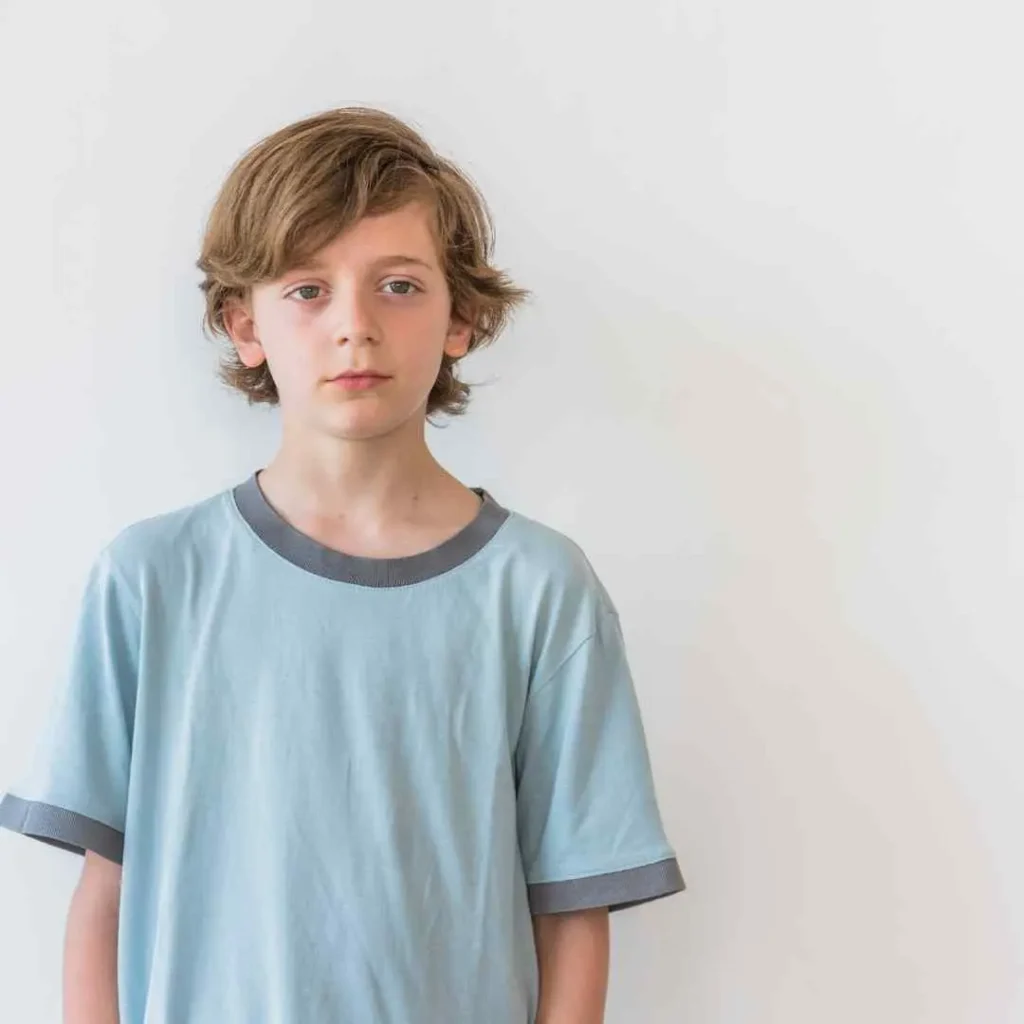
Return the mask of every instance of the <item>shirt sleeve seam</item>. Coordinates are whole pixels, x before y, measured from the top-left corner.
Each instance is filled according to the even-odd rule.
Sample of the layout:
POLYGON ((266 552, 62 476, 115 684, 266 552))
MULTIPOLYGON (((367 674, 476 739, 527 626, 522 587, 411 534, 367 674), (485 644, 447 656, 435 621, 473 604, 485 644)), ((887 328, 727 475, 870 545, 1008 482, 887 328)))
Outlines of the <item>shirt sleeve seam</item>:
POLYGON ((128 603, 137 627, 141 625, 141 603, 126 575, 108 548, 104 553, 104 558, 112 577, 116 578, 124 592, 128 597, 128 603))
POLYGON ((556 878, 544 879, 533 878, 528 880, 528 885, 564 885, 598 879, 611 875, 619 875, 636 872, 662 864, 674 861, 678 863, 678 855, 670 843, 661 847, 658 853, 648 852, 638 857, 626 861, 623 866, 615 867, 605 866, 601 868, 581 872, 573 870, 573 873, 556 878))
MULTIPOLYGON (((598 625, 567 654, 553 671, 542 682, 531 687, 528 699, 531 700, 540 693, 547 689, 568 664, 596 635, 599 629, 598 625)), ((603 616, 617 617, 617 610, 602 606, 598 614, 599 624, 603 616)))

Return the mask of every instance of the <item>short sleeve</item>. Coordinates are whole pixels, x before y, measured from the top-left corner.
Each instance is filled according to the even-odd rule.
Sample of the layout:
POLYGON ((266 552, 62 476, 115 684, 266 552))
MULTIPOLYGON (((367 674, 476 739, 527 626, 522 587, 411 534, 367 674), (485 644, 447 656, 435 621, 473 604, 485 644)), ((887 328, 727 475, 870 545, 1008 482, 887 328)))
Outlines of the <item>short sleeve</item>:
POLYGON ((536 914, 602 907, 615 911, 679 892, 685 888, 674 850, 666 836, 657 803, 646 739, 618 615, 614 609, 601 609, 594 631, 579 644, 547 680, 541 680, 528 696, 516 748, 517 826, 531 912, 536 914))
POLYGON ((52 696, 49 713, 28 775, 0 800, 0 826, 82 855, 88 848, 117 863, 122 862, 132 731, 137 675, 139 621, 135 601, 106 550, 94 562, 81 595, 77 619, 64 673, 52 696))

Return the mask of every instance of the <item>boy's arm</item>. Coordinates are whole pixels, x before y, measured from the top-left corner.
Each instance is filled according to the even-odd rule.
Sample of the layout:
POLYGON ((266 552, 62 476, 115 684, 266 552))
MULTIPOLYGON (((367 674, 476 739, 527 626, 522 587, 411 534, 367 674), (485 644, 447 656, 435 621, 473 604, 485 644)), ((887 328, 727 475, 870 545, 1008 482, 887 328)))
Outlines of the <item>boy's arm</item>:
POLYGON ((83 870, 71 900, 67 921, 64 956, 64 1024, 118 1024, 117 962, 118 919, 120 900, 121 866, 87 849, 83 870))
POLYGON ((539 969, 539 1001, 536 1024, 603 1024, 604 1018, 610 956, 609 911, 607 906, 579 911, 534 915, 533 922, 539 969))

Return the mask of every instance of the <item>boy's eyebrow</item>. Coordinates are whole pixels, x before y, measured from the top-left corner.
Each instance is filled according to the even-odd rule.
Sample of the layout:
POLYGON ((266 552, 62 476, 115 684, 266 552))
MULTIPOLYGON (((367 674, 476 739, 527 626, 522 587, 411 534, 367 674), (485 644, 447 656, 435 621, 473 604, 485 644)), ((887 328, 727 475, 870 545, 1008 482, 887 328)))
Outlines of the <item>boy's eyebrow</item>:
MULTIPOLYGON (((400 254, 382 256, 372 262, 370 266, 379 267, 401 264, 416 264, 431 270, 435 268, 431 264, 416 256, 400 254)), ((293 271, 326 269, 326 264, 320 260, 311 260, 298 265, 292 268, 293 271)))

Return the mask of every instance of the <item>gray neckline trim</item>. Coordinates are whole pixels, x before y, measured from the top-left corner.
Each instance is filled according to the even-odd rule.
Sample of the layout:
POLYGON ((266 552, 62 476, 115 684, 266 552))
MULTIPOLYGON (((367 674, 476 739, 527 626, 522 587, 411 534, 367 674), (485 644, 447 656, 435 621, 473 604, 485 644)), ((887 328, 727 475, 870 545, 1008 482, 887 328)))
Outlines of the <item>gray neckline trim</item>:
POLYGON ((457 533, 432 549, 405 557, 381 558, 353 555, 326 546, 289 524, 267 500, 257 480, 258 470, 232 489, 234 504, 243 518, 262 541, 284 559, 305 570, 328 579, 373 587, 396 587, 416 583, 444 573, 470 558, 491 539, 510 514, 510 510, 502 506, 483 487, 470 487, 483 500, 477 516, 457 533))

